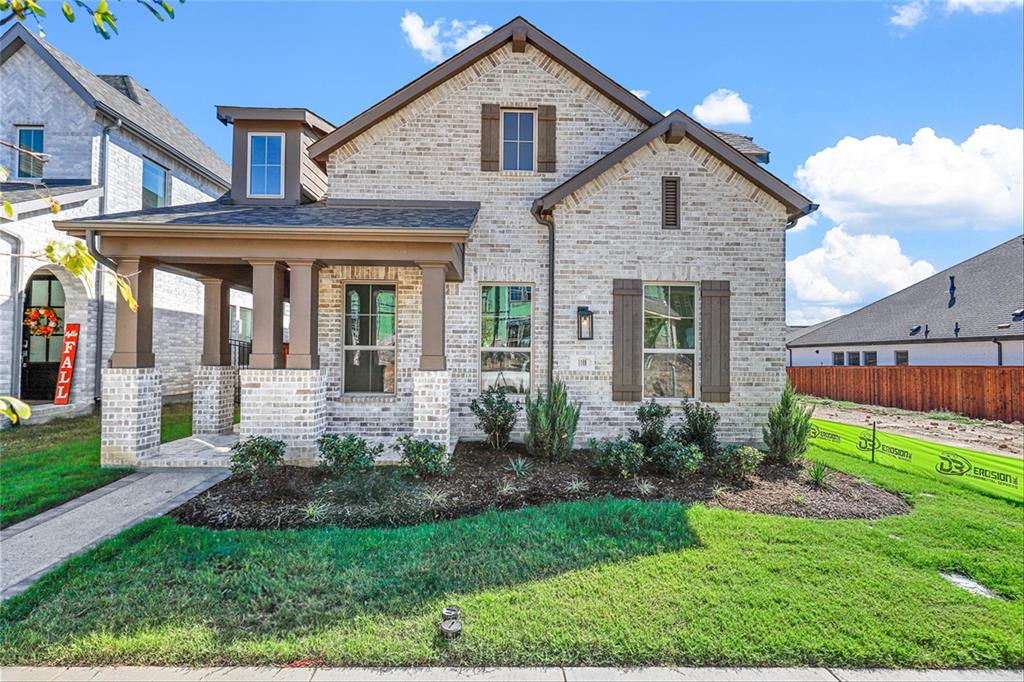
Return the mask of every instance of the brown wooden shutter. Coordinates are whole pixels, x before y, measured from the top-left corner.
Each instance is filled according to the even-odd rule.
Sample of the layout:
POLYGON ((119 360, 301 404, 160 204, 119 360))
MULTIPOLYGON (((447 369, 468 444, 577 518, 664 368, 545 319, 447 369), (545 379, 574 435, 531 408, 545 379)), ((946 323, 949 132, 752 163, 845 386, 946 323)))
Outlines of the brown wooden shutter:
POLYGON ((701 344, 701 394, 700 399, 705 402, 730 402, 730 342, 731 338, 730 309, 731 294, 729 281, 713 280, 703 280, 701 284, 701 332, 700 336, 701 344))
POLYGON ((662 177, 662 214, 663 220, 662 225, 664 229, 678 229, 680 226, 680 199, 679 184, 680 178, 673 176, 662 177))
POLYGON ((615 279, 613 283, 613 346, 612 397, 614 401, 640 401, 642 397, 643 329, 643 284, 641 280, 615 279))
POLYGON ((496 104, 483 104, 481 119, 481 171, 499 171, 500 126, 500 107, 496 104))
POLYGON ((538 109, 538 139, 537 158, 538 172, 548 172, 552 173, 556 171, 556 108, 552 105, 540 105, 538 109))

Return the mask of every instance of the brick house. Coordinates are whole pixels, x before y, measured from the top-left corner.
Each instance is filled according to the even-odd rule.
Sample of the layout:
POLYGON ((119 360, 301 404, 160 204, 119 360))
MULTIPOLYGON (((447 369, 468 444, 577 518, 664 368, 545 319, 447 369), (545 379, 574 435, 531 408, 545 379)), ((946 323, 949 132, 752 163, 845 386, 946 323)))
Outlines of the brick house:
MULTIPOLYGON (((10 170, 10 177, 0 185, 0 191, 12 207, 13 215, 0 214, 0 377, 0 394, 19 396, 34 403, 34 421, 91 411, 99 393, 99 371, 114 349, 115 294, 112 280, 101 272, 88 284, 43 260, 24 257, 41 251, 48 241, 73 239, 53 228, 53 221, 116 213, 152 206, 192 204, 217 198, 230 188, 230 172, 227 164, 128 75, 96 76, 17 22, 0 37, 0 140, 47 155, 47 163, 8 147, 0 147, 0 165, 10 170), (50 338, 23 333, 23 310, 43 306, 53 307, 64 322, 82 325, 69 405, 53 405, 63 328, 50 338), (57 217, 50 211, 50 197, 62 206, 57 217)), ((200 357, 202 329, 202 285, 191 278, 163 270, 156 275, 153 300, 154 352, 162 377, 157 396, 191 396, 193 367, 200 357)), ((245 307, 247 294, 238 293, 236 303, 245 307)))
POLYGON ((151 273, 162 266, 192 272, 206 287, 203 357, 196 369, 195 429, 208 432, 230 431, 233 382, 241 382, 241 435, 266 434, 287 441, 289 460, 310 463, 315 457, 315 439, 326 430, 384 440, 408 433, 449 443, 480 437, 468 404, 485 386, 504 385, 515 395, 544 389, 553 378, 565 381, 571 397, 583 404, 578 438, 619 434, 632 425, 639 400, 653 397, 675 406, 694 399, 710 402, 721 414, 724 441, 757 442, 764 416, 785 382, 784 237, 786 228, 817 207, 763 168, 768 153, 744 137, 710 131, 678 110, 663 116, 525 20, 517 18, 337 128, 306 109, 218 107, 218 117, 234 127, 231 194, 220 201, 61 222, 59 228, 79 237, 89 229, 103 236, 103 251, 124 272, 140 272, 138 318, 119 315, 117 345, 103 388, 130 398, 104 413, 104 462, 130 464, 153 454, 160 413, 144 399, 159 382, 149 330, 151 273), (254 343, 249 367, 239 373, 226 363, 225 292, 229 286, 252 287, 254 343), (291 304, 290 351, 283 358, 281 310, 285 299, 291 304))

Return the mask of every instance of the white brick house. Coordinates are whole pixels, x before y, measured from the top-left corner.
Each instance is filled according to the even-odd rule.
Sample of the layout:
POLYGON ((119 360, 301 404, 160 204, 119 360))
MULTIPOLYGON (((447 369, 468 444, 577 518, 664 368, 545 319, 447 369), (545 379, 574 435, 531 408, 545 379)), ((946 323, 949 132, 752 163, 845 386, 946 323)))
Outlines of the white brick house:
MULTIPOLYGON (((479 438, 468 404, 485 386, 499 384, 516 393, 543 391, 552 378, 566 381, 571 398, 583 404, 578 439, 622 433, 632 424, 639 400, 653 397, 675 407, 688 400, 706 400, 721 412, 724 441, 758 442, 765 414, 784 384, 784 232, 817 206, 766 171, 767 152, 741 136, 711 132, 679 111, 662 115, 519 17, 338 128, 305 109, 218 107, 220 120, 234 125, 232 191, 221 201, 60 223, 60 228, 76 236, 92 229, 104 236, 104 250, 125 272, 169 264, 207 278, 203 372, 228 384, 236 379, 225 362, 224 288, 233 283, 253 290, 253 354, 241 377, 241 434, 266 434, 286 440, 292 461, 312 462, 315 439, 326 430, 388 440, 407 433, 447 442, 479 438), (290 302, 290 351, 283 358, 281 311, 283 300, 290 302)), ((148 381, 151 338, 134 327, 121 335, 112 374, 148 381)), ((103 426, 118 438, 118 449, 104 450, 106 462, 152 457, 153 447, 120 430, 113 418, 103 426)), ((224 407, 197 397, 196 410, 222 414, 224 407)))
MULTIPOLYGON (((9 147, 0 147, 0 164, 11 172, 0 189, 15 214, 0 216, 0 392, 36 401, 35 422, 56 415, 90 411, 99 395, 97 367, 105 364, 114 346, 116 294, 111 279, 101 274, 96 281, 84 282, 42 260, 24 257, 39 253, 48 241, 73 239, 53 228, 54 221, 141 209, 146 191, 149 205, 191 204, 217 198, 229 188, 229 167, 130 76, 96 76, 16 22, 0 39, 0 139, 47 155, 45 165, 9 147), (82 325, 69 406, 53 407, 56 360, 61 347, 59 334, 49 341, 23 333, 23 308, 50 305, 62 313, 62 322, 82 325), (61 204, 59 216, 51 214, 49 196, 61 204)), ((157 273, 154 319, 156 361, 161 373, 161 391, 166 397, 191 395, 193 366, 199 360, 202 331, 202 285, 193 279, 163 271, 157 273)))

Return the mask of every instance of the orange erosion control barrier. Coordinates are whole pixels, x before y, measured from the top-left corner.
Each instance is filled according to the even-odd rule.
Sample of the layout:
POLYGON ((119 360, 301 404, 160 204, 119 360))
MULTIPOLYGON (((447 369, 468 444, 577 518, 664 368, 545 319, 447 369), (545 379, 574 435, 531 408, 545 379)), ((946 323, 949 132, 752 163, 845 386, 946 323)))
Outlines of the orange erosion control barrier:
POLYGON ((978 418, 997 420, 1005 422, 1024 421, 1024 367, 942 366, 873 366, 853 367, 831 366, 787 367, 789 380, 798 392, 824 398, 919 411, 943 410, 978 418))
POLYGON ((993 496, 1024 503, 1024 460, 1000 455, 979 452, 878 431, 874 429, 817 419, 813 419, 810 437, 813 444, 821 448, 860 458, 881 465, 981 491, 993 496))

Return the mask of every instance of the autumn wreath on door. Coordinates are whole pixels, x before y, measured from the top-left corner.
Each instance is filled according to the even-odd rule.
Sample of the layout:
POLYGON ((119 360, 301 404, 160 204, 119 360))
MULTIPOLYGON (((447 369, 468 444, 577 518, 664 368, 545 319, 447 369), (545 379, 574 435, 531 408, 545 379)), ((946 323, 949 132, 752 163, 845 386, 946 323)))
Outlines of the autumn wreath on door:
POLYGON ((25 309, 24 324, 28 329, 30 335, 35 336, 42 336, 49 337, 56 331, 60 323, 60 318, 54 309, 47 306, 40 306, 25 309))

